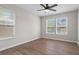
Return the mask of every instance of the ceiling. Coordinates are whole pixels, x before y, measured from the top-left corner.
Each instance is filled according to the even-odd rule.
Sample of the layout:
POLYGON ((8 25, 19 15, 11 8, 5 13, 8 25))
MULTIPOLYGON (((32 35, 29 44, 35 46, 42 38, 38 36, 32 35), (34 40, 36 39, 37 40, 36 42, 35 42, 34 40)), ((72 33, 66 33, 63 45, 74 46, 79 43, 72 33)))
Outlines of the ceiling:
MULTIPOLYGON (((18 4, 20 5, 16 5, 27 10, 38 16, 39 16, 52 15, 65 12, 71 11, 75 10, 79 8, 79 4, 57 4, 59 5, 53 8, 54 9, 58 10, 56 12, 52 11, 51 11, 47 13, 46 13, 43 11, 38 11, 36 10, 43 9, 42 5, 41 7, 40 4, 18 4)), ((54 4, 50 4, 48 5, 52 5, 54 4)))

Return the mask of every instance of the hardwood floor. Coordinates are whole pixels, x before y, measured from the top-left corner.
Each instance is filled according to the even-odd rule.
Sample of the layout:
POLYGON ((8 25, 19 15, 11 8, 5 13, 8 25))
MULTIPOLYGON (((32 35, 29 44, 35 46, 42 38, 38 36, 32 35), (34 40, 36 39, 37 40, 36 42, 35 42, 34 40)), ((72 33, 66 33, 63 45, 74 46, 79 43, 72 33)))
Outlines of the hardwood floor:
POLYGON ((79 46, 78 46, 74 43, 67 42, 55 40, 47 39, 42 38, 40 39, 39 39, 26 43, 19 46, 14 47, 0 52, 0 55, 79 55, 79 46))

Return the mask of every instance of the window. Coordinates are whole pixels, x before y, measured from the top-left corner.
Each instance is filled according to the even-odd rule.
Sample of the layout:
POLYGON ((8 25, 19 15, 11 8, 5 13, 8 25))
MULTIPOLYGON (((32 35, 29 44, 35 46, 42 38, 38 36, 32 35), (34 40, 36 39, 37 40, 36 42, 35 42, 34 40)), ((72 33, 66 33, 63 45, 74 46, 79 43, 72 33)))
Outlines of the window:
POLYGON ((55 34, 60 34, 64 35, 67 34, 67 17, 62 17, 64 18, 59 18, 50 20, 46 20, 46 33, 55 34))
POLYGON ((47 26, 47 31, 46 32, 48 33, 55 34, 56 30, 56 20, 54 19, 52 20, 47 20, 47 24, 46 28, 47 26))
POLYGON ((11 11, 11 10, 1 7, 0 8, 0 40, 10 38, 14 38, 15 36, 15 17, 14 12, 11 11))

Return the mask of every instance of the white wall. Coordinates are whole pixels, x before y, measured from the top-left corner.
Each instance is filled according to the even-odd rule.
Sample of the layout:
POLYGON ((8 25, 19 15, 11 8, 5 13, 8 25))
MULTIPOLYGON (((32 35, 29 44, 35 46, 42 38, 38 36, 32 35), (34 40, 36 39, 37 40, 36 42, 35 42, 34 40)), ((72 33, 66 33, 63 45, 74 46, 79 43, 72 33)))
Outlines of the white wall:
POLYGON ((0 50, 2 50, 13 46, 18 45, 22 43, 23 43, 36 39, 40 38, 40 22, 39 17, 36 16, 32 14, 28 11, 20 8, 14 5, 0 5, 2 7, 9 9, 15 13, 15 17, 16 25, 15 24, 16 30, 15 28, 16 32, 16 39, 12 39, 14 38, 10 39, 0 40, 0 50))
POLYGON ((43 37, 48 38, 55 39, 65 41, 73 42, 77 42, 77 38, 78 40, 77 35, 77 23, 78 19, 77 21, 78 17, 77 19, 78 13, 78 11, 76 10, 74 11, 72 11, 58 14, 49 16, 46 16, 45 20, 44 17, 41 17, 41 37, 45 38, 43 37), (46 33, 46 20, 50 19, 61 18, 62 17, 68 17, 68 34, 67 35, 63 35, 51 34, 46 33))

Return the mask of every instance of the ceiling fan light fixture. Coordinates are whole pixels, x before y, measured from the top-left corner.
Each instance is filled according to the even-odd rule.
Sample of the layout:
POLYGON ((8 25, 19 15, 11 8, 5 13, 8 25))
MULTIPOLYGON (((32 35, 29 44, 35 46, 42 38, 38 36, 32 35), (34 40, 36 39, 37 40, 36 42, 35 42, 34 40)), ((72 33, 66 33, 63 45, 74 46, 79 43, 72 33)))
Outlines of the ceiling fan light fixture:
POLYGON ((50 10, 47 9, 43 11, 47 12, 46 13, 50 11, 50 10))

